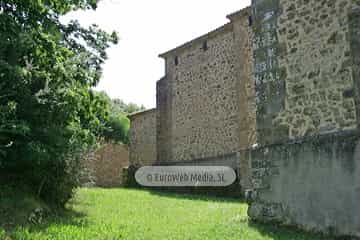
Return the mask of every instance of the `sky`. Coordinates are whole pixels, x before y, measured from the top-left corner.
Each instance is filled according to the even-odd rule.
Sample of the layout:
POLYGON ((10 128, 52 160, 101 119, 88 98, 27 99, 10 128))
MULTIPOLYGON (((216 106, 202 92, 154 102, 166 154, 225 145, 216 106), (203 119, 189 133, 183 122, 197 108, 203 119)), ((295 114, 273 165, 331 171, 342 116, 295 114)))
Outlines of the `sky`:
POLYGON ((147 108, 152 108, 156 106, 156 81, 163 77, 165 72, 164 61, 158 55, 215 29, 229 21, 225 16, 250 5, 250 0, 156 0, 149 1, 143 0, 101 0, 96 11, 77 11, 68 14, 63 20, 76 19, 85 26, 95 23, 108 32, 117 31, 120 38, 119 44, 108 49, 108 58, 103 67, 103 76, 96 89, 105 91, 112 98, 119 98, 128 103, 135 103, 139 105, 143 105, 147 108))

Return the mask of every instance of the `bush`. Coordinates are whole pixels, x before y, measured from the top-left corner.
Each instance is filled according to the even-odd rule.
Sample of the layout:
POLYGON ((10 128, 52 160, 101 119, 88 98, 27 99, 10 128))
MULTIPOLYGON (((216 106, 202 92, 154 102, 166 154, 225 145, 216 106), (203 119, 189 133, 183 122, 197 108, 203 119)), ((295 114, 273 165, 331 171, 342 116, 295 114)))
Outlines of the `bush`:
POLYGON ((60 16, 77 9, 96 9, 97 1, 91 0, 77 1, 73 0, 31 1, 4 1, 0 2, 0 175, 12 176, 7 181, 16 181, 25 183, 30 186, 34 193, 53 204, 62 205, 71 197, 73 190, 79 182, 81 153, 96 143, 96 139, 101 136, 109 117, 110 104, 93 92, 92 88, 97 85, 101 77, 101 67, 107 57, 106 51, 110 43, 117 43, 117 35, 106 33, 94 25, 87 28, 81 27, 78 22, 72 21, 67 24, 63 24, 59 21, 60 16))
POLYGON ((105 130, 103 134, 106 140, 112 140, 116 142, 121 142, 127 144, 129 143, 128 133, 130 125, 130 123, 129 119, 125 116, 121 114, 116 114, 116 113, 110 115, 109 120, 106 124, 107 129, 105 130))

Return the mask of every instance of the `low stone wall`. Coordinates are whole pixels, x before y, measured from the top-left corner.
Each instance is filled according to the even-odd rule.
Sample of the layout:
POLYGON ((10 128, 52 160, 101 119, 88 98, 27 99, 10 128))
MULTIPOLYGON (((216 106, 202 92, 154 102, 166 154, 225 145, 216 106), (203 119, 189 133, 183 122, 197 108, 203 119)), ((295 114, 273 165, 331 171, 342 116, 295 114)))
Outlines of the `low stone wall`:
POLYGON ((246 193, 250 203, 248 214, 253 219, 266 222, 270 221, 290 225, 294 225, 308 231, 314 231, 337 235, 347 235, 360 237, 360 207, 359 203, 360 195, 360 132, 343 132, 338 134, 325 135, 308 139, 304 139, 283 144, 271 145, 247 151, 248 160, 251 167, 251 181, 253 189, 246 193))
POLYGON ((130 165, 137 165, 144 166, 151 165, 155 162, 157 157, 156 146, 156 123, 157 109, 151 109, 145 111, 136 113, 129 116, 131 123, 129 134, 130 142, 130 165))
POLYGON ((98 149, 87 154, 86 158, 84 162, 85 168, 84 184, 92 186, 107 187, 117 187, 122 186, 123 175, 123 168, 129 166, 129 151, 127 146, 122 144, 106 143, 98 149))

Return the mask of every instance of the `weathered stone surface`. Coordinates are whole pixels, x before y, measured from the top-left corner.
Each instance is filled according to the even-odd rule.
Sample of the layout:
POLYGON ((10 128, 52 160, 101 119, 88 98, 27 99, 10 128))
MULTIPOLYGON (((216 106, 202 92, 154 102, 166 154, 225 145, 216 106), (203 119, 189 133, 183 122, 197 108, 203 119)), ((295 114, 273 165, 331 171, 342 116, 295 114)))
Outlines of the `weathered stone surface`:
POLYGON ((166 61, 166 77, 158 82, 157 102, 158 106, 158 162, 182 162, 215 157, 237 152, 241 148, 245 148, 256 142, 255 121, 255 90, 252 75, 253 69, 251 38, 251 29, 248 25, 250 10, 249 8, 228 16, 231 22, 203 36, 173 50, 161 55, 166 61))
POLYGON ((172 88, 172 82, 168 81, 166 77, 165 77, 157 82, 156 99, 157 103, 156 128, 156 140, 157 162, 161 163, 171 161, 172 157, 172 130, 171 132, 172 126, 172 111, 171 113, 172 105, 172 97, 173 93, 172 88))
MULTIPOLYGON (((178 55, 179 62, 178 66, 173 66, 169 71, 173 72, 166 77, 166 81, 172 81, 173 88, 171 113, 172 117, 171 131, 172 153, 172 158, 168 161, 182 161, 219 155, 236 151, 238 146, 238 138, 237 131, 238 127, 236 115, 238 110, 237 100, 235 68, 234 63, 233 40, 232 31, 228 29, 213 38, 207 40, 208 50, 204 51, 200 42, 191 48, 186 50, 178 55)), ((172 56, 166 61, 173 61, 172 56)))
POLYGON ((272 145, 249 151, 249 158, 251 159, 253 188, 251 194, 250 205, 248 213, 251 218, 266 222, 278 222, 289 225, 294 225, 309 231, 314 231, 337 235, 348 235, 360 237, 360 209, 358 202, 360 195, 358 183, 360 182, 360 132, 337 133, 318 137, 311 137, 301 140, 278 145, 272 145))
POLYGON ((131 115, 129 117, 131 121, 131 126, 129 134, 130 138, 130 165, 143 166, 147 166, 152 165, 156 162, 157 158, 156 147, 156 121, 157 113, 156 109, 149 110, 131 115))
POLYGON ((255 218, 260 221, 263 222, 277 222, 281 223, 284 217, 283 209, 281 204, 267 203, 263 203, 258 202, 251 204, 251 205, 248 210, 248 214, 250 218, 255 218))
MULTIPOLYGON (((352 95, 346 94, 346 97, 351 99, 353 97, 356 103, 357 119, 358 128, 360 128, 360 6, 359 2, 353 2, 353 10, 349 14, 350 38, 350 46, 351 50, 349 55, 351 56, 352 62, 352 73, 354 84, 352 95)), ((353 106, 347 105, 348 113, 353 106)))
POLYGON ((154 163, 159 164, 216 164, 221 161, 226 165, 234 167, 241 177, 243 185, 250 185, 248 178, 248 167, 246 161, 239 171, 239 149, 245 149, 256 143, 256 116, 255 87, 253 75, 252 38, 252 29, 249 25, 251 18, 251 8, 247 8, 228 16, 231 22, 207 34, 166 53, 161 55, 165 60, 166 76, 157 82, 157 93, 156 128, 152 127, 154 123, 153 114, 146 113, 138 114, 132 117, 130 136, 130 160, 132 164, 154 163), (150 150, 156 143, 156 150, 150 150), (236 156, 230 158, 223 156, 236 156), (156 129, 155 133, 150 129, 156 129))
MULTIPOLYGON (((281 46, 279 44, 277 33, 278 25, 277 21, 279 13, 279 0, 272 0, 268 1, 254 1, 252 6, 254 14, 254 36, 253 43, 255 66, 255 71, 254 75, 256 83, 257 124, 258 138, 258 142, 262 145, 287 137, 288 131, 277 131, 273 123, 274 117, 285 108, 285 78, 287 75, 285 68, 280 69, 279 64, 279 55, 283 54, 281 46)), ((295 91, 301 91, 298 87, 295 91)))
POLYGON ((254 48, 257 107, 257 119, 258 141, 263 147, 247 151, 241 155, 246 157, 240 162, 249 162, 252 190, 247 191, 252 203, 249 209, 249 216, 255 220, 277 222, 297 226, 309 231, 319 231, 336 235, 345 235, 360 236, 360 209, 356 204, 358 197, 358 168, 360 157, 359 133, 341 135, 342 131, 352 131, 359 129, 360 111, 360 8, 358 2, 349 0, 321 1, 306 0, 292 1, 285 0, 273 1, 253 0, 253 11, 260 27, 255 26, 254 35, 254 48), (270 32, 272 25, 276 30, 276 36, 263 30, 272 18, 277 18, 276 23, 268 24, 270 32), (267 54, 268 49, 275 45, 280 49, 274 56, 267 54), (319 136, 328 133, 338 133, 334 135, 319 136), (277 101, 273 100, 279 98, 285 102, 277 101), (292 138, 299 142, 289 142, 292 138), (301 139, 306 136, 306 140, 301 139))
POLYGON ((101 187, 117 187, 122 186, 123 182, 122 183, 123 177, 122 178, 123 168, 129 166, 129 150, 127 145, 111 143, 103 143, 98 150, 92 151, 85 155, 84 164, 85 174, 83 177, 82 182, 86 185, 93 185, 101 187))
MULTIPOLYGON (((253 21, 251 15, 251 8, 247 8, 236 14, 229 15, 228 18, 233 22, 234 42, 234 52, 239 54, 235 54, 235 64, 237 71, 237 88, 236 86, 238 97, 238 108, 239 140, 239 149, 245 149, 257 142, 256 125, 256 113, 255 90, 255 85, 253 76, 254 72, 254 64, 252 43, 251 39, 253 38, 253 32, 251 27, 249 27, 250 21, 253 25, 253 21)), ((240 168, 240 171, 246 170, 246 168, 240 168)), ((242 172, 242 176, 246 173, 242 172)))
POLYGON ((351 56, 347 53, 355 51, 350 49, 350 43, 348 37, 351 33, 347 19, 352 7, 352 1, 348 0, 324 1, 298 1, 278 0, 282 10, 277 22, 277 35, 279 44, 287 46, 288 52, 279 57, 279 65, 286 70, 286 88, 282 94, 285 98, 285 108, 278 112, 273 119, 273 125, 286 125, 289 129, 288 136, 283 135, 284 140, 310 135, 314 135, 343 130, 355 129, 357 126, 355 105, 347 105, 344 109, 344 103, 349 100, 354 101, 354 97, 348 90, 354 88, 354 79, 351 68, 351 56), (291 120, 288 116, 295 116, 291 120))

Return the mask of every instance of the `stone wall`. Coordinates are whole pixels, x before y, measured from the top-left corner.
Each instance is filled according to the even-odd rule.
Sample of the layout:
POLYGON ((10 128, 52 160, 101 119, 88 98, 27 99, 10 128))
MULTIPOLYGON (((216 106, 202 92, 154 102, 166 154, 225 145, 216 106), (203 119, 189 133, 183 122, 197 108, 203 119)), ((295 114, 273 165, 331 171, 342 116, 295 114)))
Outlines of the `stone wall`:
MULTIPOLYGON (((228 15, 228 18, 233 22, 234 42, 235 61, 237 80, 238 115, 239 133, 239 141, 238 150, 240 151, 248 148, 257 142, 256 125, 256 104, 255 91, 254 70, 253 45, 252 44, 253 33, 251 12, 251 8, 249 7, 238 12, 228 15)), ((245 189, 251 186, 249 172, 249 166, 247 161, 241 161, 240 152, 238 152, 237 167, 239 178, 239 182, 242 188, 245 189)))
POLYGON ((272 221, 300 227, 306 230, 323 232, 338 235, 350 235, 360 237, 360 209, 357 205, 359 194, 360 136, 359 132, 360 114, 360 2, 349 0, 326 0, 322 1, 308 0, 253 0, 254 32, 253 42, 254 54, 254 74, 256 85, 257 119, 257 127, 259 147, 242 151, 240 161, 244 166, 249 165, 250 181, 248 195, 250 203, 249 214, 251 218, 262 221, 272 221))
POLYGON ((156 109, 151 109, 149 110, 133 114, 129 116, 131 122, 129 134, 130 142, 130 165, 136 165, 145 166, 155 164, 157 156, 156 149, 156 127, 157 129, 156 121, 157 113, 156 109))
POLYGON ((209 33, 166 53, 161 55, 166 61, 166 77, 158 82, 157 94, 158 122, 158 158, 159 162, 169 161, 176 162, 192 161, 198 159, 203 159, 235 153, 241 148, 245 148, 252 144, 256 141, 255 126, 255 94, 252 73, 252 64, 250 38, 251 30, 248 24, 248 18, 250 14, 249 8, 228 16, 232 21, 209 33))
MULTIPOLYGON (((156 125, 156 133, 148 133, 144 137, 144 128, 133 140, 134 152, 139 152, 146 143, 156 143, 157 164, 227 165, 239 170, 241 187, 248 189, 250 203, 249 214, 251 218, 263 221, 272 221, 299 226, 307 230, 344 235, 355 235, 360 237, 360 209, 356 204, 359 198, 360 124, 360 0, 253 0, 251 7, 229 15, 230 22, 215 30, 161 55, 165 60, 166 76, 157 83, 157 106, 156 121, 149 125, 156 125), (156 139, 145 139, 155 134, 156 139)), ((132 131, 136 132, 148 123, 139 121, 132 131)))
POLYGON ((84 163, 86 175, 83 180, 84 184, 92 186, 93 185, 101 187, 117 187, 122 186, 122 178, 123 168, 129 166, 129 150, 127 145, 111 143, 103 143, 100 148, 94 151, 89 152, 86 156, 84 163))
POLYGON ((172 157, 172 130, 171 132, 172 126, 172 114, 171 110, 172 104, 172 82, 168 81, 166 77, 165 77, 157 82, 157 88, 156 93, 157 91, 156 100, 157 104, 156 129, 156 141, 157 161, 161 163, 171 161, 172 157))
POLYGON ((278 57, 282 54, 283 50, 279 44, 277 32, 277 20, 280 13, 279 0, 271 0, 267 1, 253 1, 252 7, 253 9, 253 30, 254 32, 252 40, 253 44, 254 66, 254 73, 256 93, 256 101, 257 111, 256 118, 258 141, 261 145, 277 141, 280 139, 288 137, 288 130, 278 128, 273 122, 274 118, 285 109, 285 76, 281 72, 279 65, 278 57))
POLYGON ((352 9, 349 14, 350 38, 350 53, 352 61, 352 71, 354 83, 354 95, 357 114, 358 129, 360 129, 360 1, 358 1, 353 3, 352 9))
MULTIPOLYGON (((202 41, 196 44, 176 55, 178 61, 178 65, 173 64, 167 75, 166 80, 172 83, 172 106, 170 110, 172 118, 171 127, 171 139, 172 161, 182 161, 209 157, 219 155, 236 151, 238 142, 237 129, 237 113, 238 109, 236 95, 236 84, 233 47, 233 37, 230 24, 220 29, 218 34, 212 38, 204 40, 207 45, 207 50, 203 50, 202 41)), ((175 62, 170 57, 168 61, 175 62)))
POLYGON ((357 120, 355 106, 355 86, 352 72, 351 47, 349 39, 350 33, 349 15, 356 2, 349 0, 329 0, 325 1, 307 0, 280 0, 258 1, 254 0, 253 4, 255 23, 254 51, 255 61, 255 72, 257 95, 257 123, 260 143, 265 144, 306 136, 353 129, 357 128, 357 120))
POLYGON ((239 134, 239 149, 245 149, 257 142, 256 127, 256 112, 255 83, 253 75, 254 73, 254 67, 253 48, 251 39, 253 38, 253 34, 251 12, 251 8, 249 7, 227 16, 231 21, 233 28, 234 46, 232 51, 235 53, 236 83, 237 94, 239 134))
POLYGON ((300 140, 292 143, 265 146, 254 150, 248 150, 248 155, 252 168, 252 175, 253 191, 248 193, 250 204, 248 214, 253 219, 266 222, 276 222, 288 225, 293 225, 309 231, 321 232, 334 235, 348 235, 360 237, 360 207, 358 203, 360 196, 360 136, 359 131, 325 135, 300 140))

